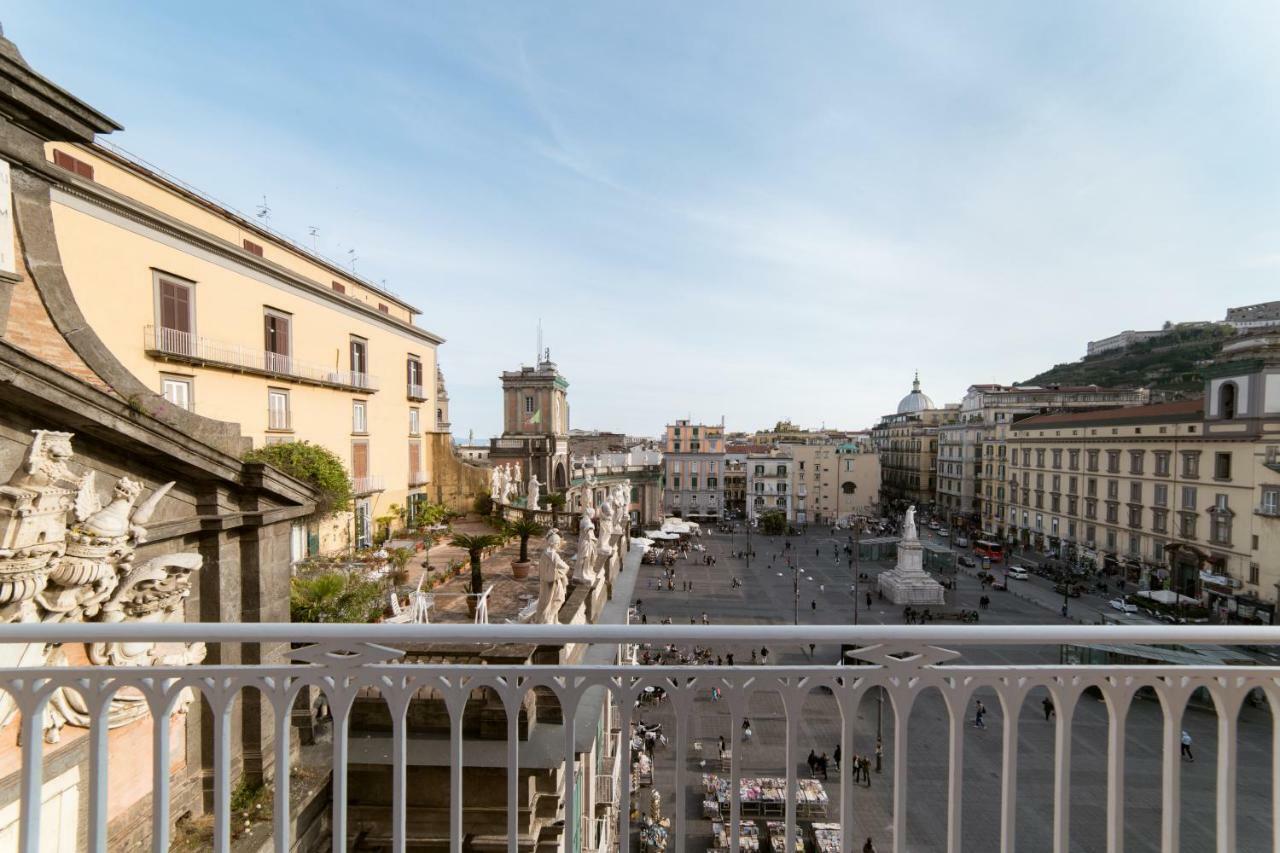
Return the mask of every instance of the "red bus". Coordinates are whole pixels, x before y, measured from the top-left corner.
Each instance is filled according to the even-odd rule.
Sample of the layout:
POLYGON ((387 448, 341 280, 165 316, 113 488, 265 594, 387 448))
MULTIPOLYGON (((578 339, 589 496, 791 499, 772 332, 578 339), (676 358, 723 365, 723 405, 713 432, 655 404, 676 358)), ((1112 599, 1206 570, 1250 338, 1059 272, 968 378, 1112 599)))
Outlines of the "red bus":
POLYGON ((1004 550, 1002 544, 989 540, 977 540, 974 545, 974 552, 976 556, 987 559, 994 563, 1002 562, 1004 555, 1004 550))

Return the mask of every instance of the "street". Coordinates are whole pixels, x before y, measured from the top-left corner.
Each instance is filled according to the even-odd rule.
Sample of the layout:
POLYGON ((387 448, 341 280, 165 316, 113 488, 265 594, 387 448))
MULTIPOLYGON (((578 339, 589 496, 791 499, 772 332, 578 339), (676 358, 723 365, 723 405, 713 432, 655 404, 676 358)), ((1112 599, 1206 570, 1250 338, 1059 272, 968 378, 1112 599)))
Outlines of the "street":
MULTIPOLYGON (((678 625, 701 620, 703 612, 713 624, 853 624, 855 606, 849 557, 841 549, 848 534, 819 530, 788 539, 751 534, 755 557, 749 562, 730 555, 748 548, 746 534, 705 534, 697 541, 707 549, 676 563, 675 591, 659 590, 662 566, 643 565, 633 599, 650 624, 669 618, 678 625), (799 595, 796 580, 787 558, 799 569, 799 595), (702 563, 705 555, 716 557, 714 567, 702 563)), ((719 736, 742 750, 742 775, 784 775, 785 716, 779 695, 755 694, 748 713, 755 737, 746 746, 735 742, 726 706, 699 695, 691 727, 696 745, 689 752, 687 814, 691 849, 711 840, 711 822, 701 818, 700 760, 714 761, 719 736)), ((948 718, 941 696, 927 691, 915 702, 910 719, 908 850, 945 850, 948 718)), ((1046 851, 1051 848, 1055 724, 1045 719, 1042 688, 1025 697, 1018 734, 1017 848, 1046 851)), ((1072 729, 1071 850, 1091 853, 1105 848, 1107 715, 1103 701, 1084 698, 1077 706, 1072 729)), ((999 849, 1002 718, 994 691, 977 692, 989 711, 986 730, 974 728, 972 710, 966 717, 962 822, 964 850, 999 849)), ((1162 715, 1158 701, 1137 698, 1130 709, 1126 734, 1126 850, 1159 850, 1162 715)), ((1246 704, 1240 714, 1238 851, 1270 850, 1271 720, 1267 708, 1246 704)), ((1214 848, 1217 719, 1211 707, 1191 703, 1183 726, 1193 738, 1195 761, 1182 764, 1182 847, 1188 851, 1214 848)), ((985 591, 973 575, 962 570, 945 608, 977 609, 980 595, 990 595, 992 606, 981 614, 982 624, 1062 624, 1060 597, 1041 579, 1011 582, 1015 592, 985 591)), ((890 849, 894 714, 886 700, 881 721, 885 766, 855 795, 855 850, 869 835, 881 851, 890 849)), ((806 702, 795 751, 800 779, 810 774, 802 759, 812 750, 832 756, 839 741, 840 716, 833 696, 813 691, 806 702)), ((861 563, 870 579, 859 582, 858 621, 862 624, 904 624, 902 609, 877 600, 875 578, 890 562, 861 563)), ((1057 647, 994 647, 965 654, 974 663, 1059 664, 1057 647)), ((874 693, 862 700, 852 752, 874 753, 879 715, 874 693)), ((769 661, 778 665, 837 661, 839 647, 769 648, 769 661)), ((673 746, 657 752, 654 778, 670 812, 673 746)), ((1092 622, 1111 610, 1100 595, 1071 600, 1071 617, 1092 622)), ((829 820, 838 821, 839 785, 848 780, 847 760, 843 775, 831 769, 829 820)), ((644 709, 640 716, 648 722, 671 722, 670 705, 644 709)), ((750 664, 752 648, 714 648, 713 655, 733 654, 737 665, 750 664)))

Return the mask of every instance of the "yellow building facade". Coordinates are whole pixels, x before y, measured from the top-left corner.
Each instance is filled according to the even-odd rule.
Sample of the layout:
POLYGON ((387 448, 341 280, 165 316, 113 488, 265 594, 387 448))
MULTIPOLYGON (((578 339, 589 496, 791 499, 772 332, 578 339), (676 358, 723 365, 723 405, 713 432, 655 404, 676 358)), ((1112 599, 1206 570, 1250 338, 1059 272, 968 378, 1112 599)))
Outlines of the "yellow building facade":
POLYGON ((69 285, 84 319, 120 363, 158 396, 138 405, 183 407, 208 417, 237 423, 256 446, 301 439, 327 447, 346 462, 358 494, 351 516, 336 515, 308 545, 323 551, 371 540, 375 517, 422 500, 432 477, 432 448, 448 416, 438 411, 437 350, 443 339, 415 325, 418 308, 222 207, 164 175, 106 147, 52 143, 45 153, 64 180, 52 190, 53 219, 69 285))

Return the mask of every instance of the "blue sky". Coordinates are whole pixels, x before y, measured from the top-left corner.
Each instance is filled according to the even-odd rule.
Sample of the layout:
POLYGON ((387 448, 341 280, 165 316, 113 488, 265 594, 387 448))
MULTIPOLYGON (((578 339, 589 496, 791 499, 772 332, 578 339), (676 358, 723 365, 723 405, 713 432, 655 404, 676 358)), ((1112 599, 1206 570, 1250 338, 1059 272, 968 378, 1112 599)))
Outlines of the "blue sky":
POLYGON ((1171 319, 1220 319, 1227 306, 1280 297, 1280 3, 736 3, 45 3, 7 9, 3 27, 34 67, 126 125, 112 140, 242 210, 268 198, 274 227, 302 239, 317 225, 321 250, 338 257, 355 247, 358 270, 423 308, 422 325, 449 339, 439 352, 451 392, 455 434, 486 436, 501 429, 497 374, 534 357, 536 317, 570 386, 573 426, 653 434, 677 416, 754 429, 784 417, 808 426, 865 427, 897 404, 916 369, 936 402, 957 401, 971 382, 1016 381, 1082 353, 1086 340, 1171 319))

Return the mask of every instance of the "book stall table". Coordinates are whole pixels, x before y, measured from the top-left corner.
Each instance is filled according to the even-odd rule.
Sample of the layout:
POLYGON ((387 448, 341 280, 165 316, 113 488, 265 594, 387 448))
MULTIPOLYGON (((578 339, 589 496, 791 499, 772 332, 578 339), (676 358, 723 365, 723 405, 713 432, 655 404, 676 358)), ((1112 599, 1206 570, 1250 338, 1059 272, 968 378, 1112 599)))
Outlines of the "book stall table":
MULTIPOLYGON (((739 788, 741 816, 781 818, 785 816, 786 780, 782 777, 742 777, 739 788)), ((797 779, 797 818, 812 819, 825 817, 829 799, 822 782, 812 779, 797 779)), ((729 799, 728 780, 716 774, 702 774, 704 796, 703 801, 704 815, 710 817, 714 810, 713 803, 717 804, 722 817, 729 813, 729 799)))
MULTIPOLYGON (((758 825, 750 821, 740 821, 739 828, 739 850, 748 853, 760 853, 760 833, 758 825)), ((713 842, 710 850, 727 851, 730 843, 730 824, 726 821, 712 821, 713 842)))
POLYGON ((812 828, 813 841, 816 853, 841 853, 841 829, 839 824, 833 823, 813 823, 812 828))
POLYGON ((828 796, 822 783, 815 779, 797 779, 797 818, 806 818, 810 819, 825 817, 829 800, 828 796))
MULTIPOLYGON (((785 845, 786 825, 784 821, 767 821, 766 826, 772 853, 784 853, 785 845)), ((795 846, 793 853, 805 853, 803 834, 799 831, 800 827, 797 827, 797 832, 794 841, 795 846)))

